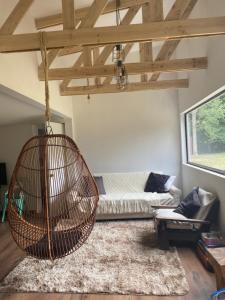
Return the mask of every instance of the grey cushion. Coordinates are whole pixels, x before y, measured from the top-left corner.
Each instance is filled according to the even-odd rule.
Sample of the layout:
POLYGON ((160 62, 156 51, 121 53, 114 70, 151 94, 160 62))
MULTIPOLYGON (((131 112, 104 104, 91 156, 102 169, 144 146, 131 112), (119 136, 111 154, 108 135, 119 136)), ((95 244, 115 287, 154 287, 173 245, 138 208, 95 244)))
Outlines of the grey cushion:
POLYGON ((104 186, 103 179, 103 177, 101 176, 94 176, 94 179, 96 183, 98 190, 99 194, 101 195, 105 195, 106 193, 104 186))
POLYGON ((157 218, 168 218, 172 220, 175 219, 181 221, 168 221, 166 225, 167 228, 172 229, 189 230, 193 228, 193 224, 185 222, 182 222, 182 220, 186 220, 188 219, 184 216, 175 212, 174 213, 174 209, 159 209, 154 212, 154 216, 157 218))
POLYGON ((194 218, 201 220, 205 220, 212 207, 213 204, 216 199, 216 196, 213 194, 204 190, 205 189, 199 188, 199 192, 198 192, 200 203, 201 204, 200 208, 196 214, 195 213, 194 218))
POLYGON ((198 194, 198 188, 194 188, 191 193, 190 193, 181 201, 179 205, 174 211, 175 212, 183 215, 187 217, 188 218, 193 218, 193 217, 198 211, 201 205, 201 203, 198 194))

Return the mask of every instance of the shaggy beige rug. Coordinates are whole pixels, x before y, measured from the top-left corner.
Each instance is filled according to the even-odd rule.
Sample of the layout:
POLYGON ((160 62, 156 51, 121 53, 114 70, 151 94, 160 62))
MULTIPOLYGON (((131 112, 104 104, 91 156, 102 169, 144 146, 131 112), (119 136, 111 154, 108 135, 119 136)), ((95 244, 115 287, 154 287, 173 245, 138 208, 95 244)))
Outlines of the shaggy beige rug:
POLYGON ((96 223, 92 233, 86 243, 76 252, 62 259, 57 260, 53 263, 49 261, 40 261, 36 259, 28 257, 23 260, 14 270, 10 272, 1 284, 0 291, 13 290, 19 291, 52 292, 93 293, 145 294, 148 295, 182 295, 188 292, 188 284, 185 276, 185 272, 181 264, 177 251, 174 247, 169 251, 162 251, 157 248, 155 235, 152 221, 119 221, 121 222, 96 223))

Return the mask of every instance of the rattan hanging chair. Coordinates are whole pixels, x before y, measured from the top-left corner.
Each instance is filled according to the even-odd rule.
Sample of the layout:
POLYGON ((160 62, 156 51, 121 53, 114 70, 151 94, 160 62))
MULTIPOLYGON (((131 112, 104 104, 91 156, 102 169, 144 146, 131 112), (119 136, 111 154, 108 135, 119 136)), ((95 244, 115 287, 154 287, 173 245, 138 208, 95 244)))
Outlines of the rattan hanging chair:
POLYGON ((98 192, 95 183, 79 150, 73 140, 64 135, 53 135, 48 135, 33 137, 25 144, 19 156, 13 173, 9 190, 9 196, 8 217, 9 223, 13 237, 19 247, 26 251, 30 255, 42 259, 56 259, 67 255, 80 247, 88 237, 94 225, 96 209, 98 201, 98 192), (13 200, 16 193, 20 193, 23 198, 23 212, 17 206, 17 202, 13 200))
POLYGON ((80 247, 88 237, 94 225, 97 205, 99 197, 97 188, 94 180, 78 148, 71 138, 65 135, 53 134, 50 124, 49 90, 48 81, 48 60, 45 39, 45 33, 41 32, 40 36, 41 52, 45 75, 46 131, 45 135, 31 138, 24 146, 17 161, 12 177, 8 194, 8 219, 12 235, 18 246, 24 250, 30 255, 40 259, 50 259, 52 260, 66 256, 80 247), (18 196, 15 194, 20 194, 20 202, 14 200, 18 196))

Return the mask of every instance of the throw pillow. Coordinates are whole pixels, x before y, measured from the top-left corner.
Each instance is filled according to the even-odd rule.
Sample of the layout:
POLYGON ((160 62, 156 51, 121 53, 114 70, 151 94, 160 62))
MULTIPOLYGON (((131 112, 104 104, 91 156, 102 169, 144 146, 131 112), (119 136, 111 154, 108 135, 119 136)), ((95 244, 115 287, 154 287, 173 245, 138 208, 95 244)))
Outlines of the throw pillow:
POLYGON ((106 193, 103 181, 103 177, 101 176, 94 176, 94 179, 96 183, 99 193, 100 194, 106 194, 106 193))
POLYGON ((176 178, 176 176, 170 176, 166 183, 165 184, 165 190, 168 191, 170 190, 176 178))
POLYGON ((168 190, 165 189, 165 185, 168 180, 171 177, 168 175, 159 174, 151 172, 147 180, 144 191, 147 192, 151 192, 164 193, 168 191, 168 190))
POLYGON ((201 206, 201 203, 199 198, 198 191, 199 188, 194 188, 191 193, 190 193, 182 200, 178 206, 174 211, 175 212, 180 214, 183 215, 188 218, 192 218, 197 212, 201 206))

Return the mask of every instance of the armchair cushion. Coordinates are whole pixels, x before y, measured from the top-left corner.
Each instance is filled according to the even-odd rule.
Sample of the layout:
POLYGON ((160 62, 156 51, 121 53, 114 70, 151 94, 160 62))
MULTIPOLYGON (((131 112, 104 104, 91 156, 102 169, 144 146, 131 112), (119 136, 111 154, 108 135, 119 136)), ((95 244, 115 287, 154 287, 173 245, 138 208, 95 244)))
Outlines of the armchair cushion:
POLYGON ((173 210, 175 209, 159 209, 155 211, 154 215, 156 218, 163 219, 163 218, 168 219, 183 220, 187 220, 187 218, 183 215, 179 213, 177 213, 173 210))
POLYGON ((203 220, 205 220, 207 217, 211 209, 213 204, 216 199, 216 196, 213 194, 204 190, 205 189, 199 188, 198 192, 200 203, 201 204, 200 208, 193 217, 196 219, 203 220))
POLYGON ((99 194, 102 195, 104 194, 105 196, 106 193, 103 181, 103 177, 101 176, 94 176, 94 179, 96 183, 98 190, 99 194))
POLYGON ((201 203, 198 194, 198 189, 200 188, 194 188, 191 193, 190 193, 182 200, 178 206, 174 211, 174 212, 182 215, 188 218, 192 218, 198 211, 201 205, 201 203))
POLYGON ((199 224, 195 224, 194 226, 192 222, 186 222, 189 220, 191 221, 193 219, 189 219, 184 216, 178 213, 174 212, 174 209, 157 209, 154 214, 155 218, 162 221, 162 220, 166 221, 166 227, 169 229, 189 230, 193 229, 193 227, 199 228, 199 224), (167 221, 165 220, 170 219, 167 221))

